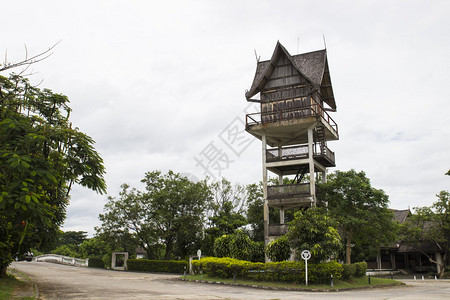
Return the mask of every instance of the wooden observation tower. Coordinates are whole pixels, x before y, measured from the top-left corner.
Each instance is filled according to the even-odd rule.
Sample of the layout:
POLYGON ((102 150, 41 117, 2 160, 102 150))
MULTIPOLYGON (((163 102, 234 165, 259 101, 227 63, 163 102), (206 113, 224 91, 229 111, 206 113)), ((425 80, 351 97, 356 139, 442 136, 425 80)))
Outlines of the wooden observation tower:
POLYGON ((262 141, 263 188, 264 200, 264 227, 266 244, 278 236, 288 233, 285 223, 285 210, 312 207, 321 199, 316 199, 316 184, 318 179, 326 181, 327 167, 335 167, 335 154, 327 146, 327 141, 338 140, 338 126, 328 113, 336 111, 336 105, 333 93, 327 59, 326 50, 322 50, 295 55, 290 55, 286 49, 278 42, 270 60, 258 62, 255 76, 250 90, 246 91, 246 101, 260 103, 260 112, 246 115, 246 131, 262 141), (269 220, 269 206, 279 210, 280 216, 280 224, 272 224, 269 220), (278 185, 268 185, 268 171, 278 175, 278 185))

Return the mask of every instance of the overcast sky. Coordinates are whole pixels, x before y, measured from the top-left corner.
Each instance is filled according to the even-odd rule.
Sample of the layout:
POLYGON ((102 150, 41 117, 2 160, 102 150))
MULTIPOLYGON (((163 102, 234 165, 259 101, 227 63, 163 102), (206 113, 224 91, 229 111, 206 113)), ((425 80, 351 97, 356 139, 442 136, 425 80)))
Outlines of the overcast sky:
MULTIPOLYGON (((246 184, 262 180, 261 142, 240 131, 237 136, 228 135, 238 128, 242 132, 246 112, 257 112, 245 99, 245 90, 250 88, 256 67, 255 51, 262 60, 270 59, 277 41, 281 42, 292 55, 323 49, 325 39, 332 82, 338 110, 331 115, 339 125, 340 140, 327 144, 336 154, 336 170, 364 170, 374 186, 389 194, 391 208, 405 209, 409 207, 431 205, 439 191, 450 188, 450 176, 443 175, 450 169, 450 83, 450 1, 282 1, 213 1, 94 1, 17 1, 7 1, 2 5, 0 55, 16 62, 25 56, 25 44, 30 54, 40 53, 59 41, 50 58, 33 66, 33 82, 44 81, 40 86, 68 96, 71 102, 73 124, 92 137, 105 162, 107 173, 108 195, 117 196, 122 182, 140 188, 140 180, 147 171, 160 170, 164 172, 171 170, 204 179, 206 170, 206 154, 215 150, 219 159, 209 165, 210 176, 246 184)), ((83 230, 93 234, 107 197, 76 186, 72 193, 63 230, 83 230)))

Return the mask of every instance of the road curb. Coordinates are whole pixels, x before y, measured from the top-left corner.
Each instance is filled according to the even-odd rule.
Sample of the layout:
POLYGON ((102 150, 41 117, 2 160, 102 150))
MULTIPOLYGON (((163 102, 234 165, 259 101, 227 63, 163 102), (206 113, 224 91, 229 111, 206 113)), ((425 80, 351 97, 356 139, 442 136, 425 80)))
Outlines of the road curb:
POLYGON ((280 287, 276 287, 257 285, 243 284, 237 283, 221 282, 217 281, 197 280, 192 280, 185 278, 181 277, 180 280, 183 281, 199 283, 214 284, 234 286, 245 287, 255 288, 259 289, 276 290, 290 291, 311 292, 338 292, 355 290, 359 290, 379 288, 402 287, 406 287, 406 283, 395 284, 389 285, 376 286, 358 287, 351 288, 333 289, 312 289, 298 288, 280 287))

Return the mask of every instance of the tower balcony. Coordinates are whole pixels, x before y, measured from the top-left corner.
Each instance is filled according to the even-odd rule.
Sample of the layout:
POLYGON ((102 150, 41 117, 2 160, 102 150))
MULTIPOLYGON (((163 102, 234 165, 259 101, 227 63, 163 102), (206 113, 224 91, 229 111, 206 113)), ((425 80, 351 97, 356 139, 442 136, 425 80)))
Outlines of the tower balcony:
MULTIPOLYGON (((277 162, 292 161, 290 160, 308 159, 309 155, 309 148, 307 144, 292 146, 278 148, 266 149, 266 163, 277 162)), ((335 167, 335 153, 326 146, 319 143, 313 143, 313 157, 317 162, 326 167, 335 167)))
POLYGON ((279 236, 284 235, 288 233, 288 225, 284 224, 277 225, 273 225, 269 224, 269 236, 279 236))
POLYGON ((289 209, 293 208, 306 207, 310 206, 313 201, 311 194, 310 187, 310 183, 302 183, 300 184, 295 184, 279 185, 267 186, 267 195, 268 205, 280 209, 289 209))
POLYGON ((318 103, 311 99, 311 104, 293 108, 279 109, 273 111, 252 113, 246 115, 246 130, 257 138, 261 139, 264 133, 267 139, 267 143, 271 146, 301 144, 307 142, 307 134, 308 128, 314 127, 320 125, 324 127, 325 140, 339 140, 338 129, 338 125, 318 103))

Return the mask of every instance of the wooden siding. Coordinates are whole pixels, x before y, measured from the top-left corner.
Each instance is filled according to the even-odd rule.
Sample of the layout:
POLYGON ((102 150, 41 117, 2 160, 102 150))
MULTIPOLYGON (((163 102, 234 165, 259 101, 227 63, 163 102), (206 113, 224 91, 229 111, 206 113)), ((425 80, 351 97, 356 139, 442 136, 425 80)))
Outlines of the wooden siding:
POLYGON ((274 112, 293 110, 311 106, 311 100, 309 96, 309 93, 312 89, 308 82, 296 69, 289 59, 285 55, 281 54, 261 92, 261 111, 264 114, 270 115, 274 112))

